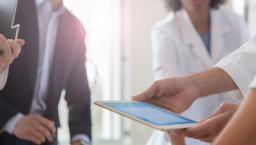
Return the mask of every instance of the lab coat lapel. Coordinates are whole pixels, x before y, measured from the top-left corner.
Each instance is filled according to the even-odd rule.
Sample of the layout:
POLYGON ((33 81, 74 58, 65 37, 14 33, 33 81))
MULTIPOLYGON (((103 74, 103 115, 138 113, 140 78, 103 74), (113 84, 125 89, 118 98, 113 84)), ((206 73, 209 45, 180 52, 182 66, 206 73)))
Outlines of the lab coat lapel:
MULTIPOLYGON (((185 44, 186 45, 187 45, 189 49, 192 49, 192 52, 199 57, 206 66, 211 66, 212 64, 211 58, 208 53, 206 48, 200 36, 194 27, 186 11, 185 10, 181 10, 177 15, 178 15, 179 23, 181 30, 181 37, 184 38, 185 44)), ((193 55, 192 53, 191 55, 193 55)))
POLYGON ((225 44, 225 37, 230 31, 231 33, 231 28, 229 28, 229 26, 227 22, 227 20, 223 19, 222 15, 224 15, 219 11, 215 10, 211 10, 211 46, 212 58, 212 62, 217 63, 218 59, 219 61, 219 56, 220 56, 223 50, 221 49, 226 49, 228 48, 223 48, 225 44))

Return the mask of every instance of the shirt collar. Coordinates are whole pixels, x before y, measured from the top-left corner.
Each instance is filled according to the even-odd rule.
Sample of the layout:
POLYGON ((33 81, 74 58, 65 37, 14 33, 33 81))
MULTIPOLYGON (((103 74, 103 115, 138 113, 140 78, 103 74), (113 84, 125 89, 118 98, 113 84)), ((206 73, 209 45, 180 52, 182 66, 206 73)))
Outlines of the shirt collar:
MULTIPOLYGON (((59 15, 63 14, 65 12, 65 8, 63 4, 64 3, 62 3, 60 8, 55 12, 53 12, 59 15)), ((39 8, 46 2, 51 0, 35 0, 37 8, 39 8)))
POLYGON ((38 7, 40 7, 40 5, 41 5, 47 0, 35 0, 37 8, 38 7))

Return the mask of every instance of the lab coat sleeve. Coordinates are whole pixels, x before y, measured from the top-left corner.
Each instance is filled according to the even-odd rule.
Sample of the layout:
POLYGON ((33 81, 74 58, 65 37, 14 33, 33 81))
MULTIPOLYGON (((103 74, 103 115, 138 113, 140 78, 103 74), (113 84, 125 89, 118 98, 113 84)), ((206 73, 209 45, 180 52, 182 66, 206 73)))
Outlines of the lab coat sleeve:
POLYGON ((174 40, 168 30, 163 26, 156 26, 152 29, 151 34, 152 41, 153 55, 153 65, 154 75, 156 80, 162 79, 173 76, 177 76, 179 74, 178 63, 177 48, 176 48, 174 40))
POLYGON ((255 65, 256 59, 256 37, 254 37, 241 47, 237 50, 221 60, 216 66, 224 70, 233 80, 236 84, 243 95, 245 97, 248 90, 248 87, 251 82, 253 79, 256 73, 256 69, 255 65))
POLYGON ((0 74, 0 90, 2 90, 4 88, 7 81, 9 71, 9 67, 7 67, 6 69, 5 67, 5 71, 4 69, 0 74))
POLYGON ((250 85, 251 90, 252 89, 256 89, 256 77, 255 75, 254 79, 250 85))

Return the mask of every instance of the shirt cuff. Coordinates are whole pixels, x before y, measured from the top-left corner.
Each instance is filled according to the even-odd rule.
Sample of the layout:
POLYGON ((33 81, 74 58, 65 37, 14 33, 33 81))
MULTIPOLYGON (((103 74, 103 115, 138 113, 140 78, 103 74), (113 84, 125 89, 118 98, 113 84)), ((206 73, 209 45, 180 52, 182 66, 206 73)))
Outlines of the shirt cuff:
POLYGON ((79 134, 75 135, 73 138, 72 136, 71 143, 73 142, 80 141, 81 144, 84 145, 91 145, 91 142, 88 136, 83 134, 79 134))
POLYGON ((254 89, 256 89, 256 76, 250 85, 249 88, 254 89))
POLYGON ((4 127, 3 130, 10 134, 13 134, 14 133, 14 129, 15 129, 17 123, 24 115, 20 113, 17 114, 8 121, 4 127))
POLYGON ((256 59, 255 58, 256 52, 255 45, 256 37, 253 37, 253 38, 243 45, 238 49, 232 53, 222 59, 216 66, 224 70, 231 77, 238 87, 241 92, 242 92, 243 96, 247 96, 247 94, 249 90, 249 88, 248 88, 251 82, 255 76, 256 71, 256 67, 254 67, 252 60, 256 59))
POLYGON ((0 90, 2 90, 4 88, 7 81, 9 70, 9 66, 8 66, 1 72, 0 73, 0 90))
POLYGON ((248 85, 249 85, 251 80, 248 79, 249 74, 247 74, 249 73, 245 71, 247 70, 243 70, 243 68, 236 67, 236 66, 237 65, 233 64, 223 61, 220 62, 214 66, 217 67, 223 70, 224 71, 230 76, 237 86, 240 92, 243 96, 243 97, 246 96, 248 89, 248 85), (244 81, 241 81, 242 80, 244 81))

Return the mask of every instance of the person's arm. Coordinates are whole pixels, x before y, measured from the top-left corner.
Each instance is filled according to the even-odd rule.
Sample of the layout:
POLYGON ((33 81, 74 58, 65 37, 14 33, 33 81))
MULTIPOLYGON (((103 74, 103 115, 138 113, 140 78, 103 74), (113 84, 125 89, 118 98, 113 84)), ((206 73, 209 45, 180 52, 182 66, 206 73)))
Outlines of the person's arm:
POLYGON ((245 96, 248 90, 248 86, 256 73, 256 67, 254 67, 253 59, 255 60, 256 53, 255 44, 256 36, 240 48, 220 61, 216 66, 216 67, 208 71, 196 74, 191 76, 180 78, 173 78, 157 81, 146 91, 135 97, 132 99, 139 101, 143 101, 150 100, 152 103, 152 98, 154 103, 161 106, 172 110, 178 113, 180 113, 188 109, 195 100, 201 96, 207 96, 213 94, 239 89, 243 94, 245 96))
POLYGON ((247 145, 256 144, 255 133, 256 135, 256 104, 256 77, 253 82, 251 84, 251 90, 249 94, 240 106, 239 110, 237 112, 223 131, 218 137, 214 143, 214 145, 238 145, 245 144, 247 145))
POLYGON ((255 61, 256 53, 255 43, 256 41, 256 37, 254 37, 245 44, 235 51, 221 60, 220 62, 216 64, 216 67, 218 67, 225 71, 234 81, 243 95, 244 96, 246 96, 248 92, 248 87, 252 80, 253 80, 254 76, 256 73, 256 68, 253 62, 255 61))
POLYGON ((191 85, 195 85, 195 87, 198 91, 198 96, 202 97, 211 95, 225 92, 237 89, 239 88, 237 86, 231 77, 225 71, 220 68, 215 67, 208 71, 203 72, 201 73, 195 74, 186 78, 191 85))
MULTIPOLYGON (((0 75, 1 77, 0 82, 1 80, 1 89, 4 87, 8 76, 6 73, 8 73, 7 66, 11 64, 19 55, 21 51, 21 47, 25 44, 25 41, 20 39, 16 40, 9 40, 3 36, 1 33, 0 36, 0 49, 2 52, 0 56, 0 73, 5 73, 0 75)), ((14 116, 19 112, 10 104, 8 103, 3 99, 5 98, 1 96, 0 99, 0 113, 1 117, 0 122, 0 130, 3 130, 4 125, 14 116)))
POLYGON ((184 137, 173 133, 169 133, 170 136, 169 137, 171 140, 171 145, 185 145, 185 141, 184 137))
POLYGON ((16 108, 9 104, 3 99, 2 100, 2 95, 0 98, 0 112, 1 116, 0 123, 0 130, 3 131, 4 129, 4 127, 9 120, 17 114, 18 114, 18 110, 17 112, 16 108))
POLYGON ((195 127, 189 128, 187 130, 183 130, 177 131, 174 133, 180 136, 186 136, 192 138, 193 138, 206 142, 210 142, 212 143, 230 120, 235 113, 239 105, 235 104, 231 104, 225 103, 221 105, 220 105, 216 111, 209 117, 207 119, 202 121, 198 123, 195 127))
POLYGON ((84 39, 85 41, 84 32, 77 42, 76 47, 75 45, 73 50, 72 57, 71 55, 73 61, 70 73, 67 79, 66 94, 65 98, 66 98, 68 104, 69 112, 69 125, 70 129, 71 141, 72 145, 77 144, 90 145, 91 143, 91 125, 92 127, 91 118, 91 111, 90 107, 91 103, 90 90, 89 88, 87 76, 85 64, 85 46, 84 39))
MULTIPOLYGON (((54 130, 55 126, 51 122, 44 118, 37 116, 31 115, 25 116, 20 113, 16 108, 7 102, 5 101, 4 96, 0 96, 0 113, 1 117, 0 122, 0 134, 4 132, 15 135, 18 138, 30 141, 34 143, 39 144, 43 143, 46 139, 51 140, 50 134, 46 134, 50 131, 47 130, 54 130), (40 129, 44 129, 42 130, 40 132, 40 129)), ((0 34, 0 53, 1 51, 0 58, 0 89, 3 89, 7 80, 8 74, 8 67, 19 55, 21 51, 21 47, 25 44, 25 41, 21 39, 13 40, 9 40, 5 38, 6 37, 0 34)))
POLYGON ((21 39, 13 40, 8 39, 4 37, 1 33, 0 35, 0 70, 0 90, 3 89, 6 83, 8 75, 9 68, 8 67, 19 55, 21 51, 21 47, 25 44, 25 41, 21 39))
POLYGON ((222 133, 219 135, 214 143, 214 145, 252 145, 256 144, 255 133, 256 135, 256 104, 256 91, 254 88, 249 94, 245 101, 241 104, 241 106, 237 112, 228 124, 224 129, 222 133))
POLYGON ((147 90, 139 95, 132 97, 136 101, 148 101, 154 104, 165 108, 173 111, 177 113, 181 113, 190 107, 195 100, 202 96, 208 96, 213 94, 220 93, 228 91, 237 89, 236 85, 229 75, 226 72, 219 68, 214 68, 210 70, 205 72, 204 72, 185 77, 175 78, 171 78, 157 81, 147 90))

